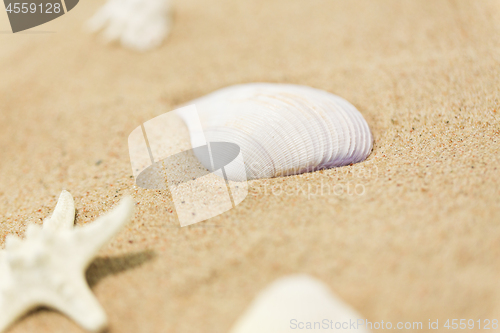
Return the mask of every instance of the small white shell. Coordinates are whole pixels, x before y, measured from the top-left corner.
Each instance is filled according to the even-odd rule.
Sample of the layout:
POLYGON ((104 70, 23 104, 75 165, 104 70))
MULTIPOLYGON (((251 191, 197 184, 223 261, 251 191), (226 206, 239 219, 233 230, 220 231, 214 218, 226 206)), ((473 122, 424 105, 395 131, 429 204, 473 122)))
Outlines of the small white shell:
POLYGON ((307 275, 293 275, 277 280, 259 294, 246 311, 237 321, 229 333, 279 333, 303 331, 312 332, 324 331, 329 332, 347 332, 354 331, 360 333, 366 333, 365 322, 359 314, 343 301, 330 292, 329 288, 321 282, 307 275))
MULTIPOLYGON (((193 101, 198 110, 206 141, 211 142, 231 142, 239 145, 245 162, 248 179, 266 178, 291 175, 328 168, 347 165, 365 160, 372 150, 373 139, 366 121, 354 106, 342 98, 324 91, 304 86, 285 84, 254 83, 233 86, 222 89, 193 101)), ((188 126, 193 148, 199 145, 199 132, 192 130, 193 120, 179 113, 188 126)), ((227 178, 232 179, 231 173, 227 178)))

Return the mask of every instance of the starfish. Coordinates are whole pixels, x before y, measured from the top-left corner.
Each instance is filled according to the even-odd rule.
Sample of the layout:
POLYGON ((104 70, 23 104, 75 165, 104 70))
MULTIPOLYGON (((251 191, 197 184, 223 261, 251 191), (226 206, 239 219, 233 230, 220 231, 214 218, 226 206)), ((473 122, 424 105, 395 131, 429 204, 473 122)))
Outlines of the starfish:
POLYGON ((88 22, 86 27, 91 31, 96 32, 103 29, 103 34, 104 40, 109 42, 116 41, 120 42, 124 46, 139 51, 147 51, 157 47, 162 43, 169 33, 171 24, 171 19, 170 0, 108 0, 88 22))
POLYGON ((40 306, 45 306, 58 310, 68 316, 85 329, 97 333, 107 327, 107 318, 103 309, 91 291, 85 279, 85 271, 101 247, 105 244, 131 219, 134 204, 130 197, 125 198, 114 210, 100 217, 93 223, 80 227, 74 227, 75 210, 73 198, 69 192, 62 191, 52 216, 44 221, 42 226, 32 224, 28 226, 24 241, 13 235, 7 235, 4 250, 0 250, 0 332, 2 332, 21 316, 31 310, 40 306))

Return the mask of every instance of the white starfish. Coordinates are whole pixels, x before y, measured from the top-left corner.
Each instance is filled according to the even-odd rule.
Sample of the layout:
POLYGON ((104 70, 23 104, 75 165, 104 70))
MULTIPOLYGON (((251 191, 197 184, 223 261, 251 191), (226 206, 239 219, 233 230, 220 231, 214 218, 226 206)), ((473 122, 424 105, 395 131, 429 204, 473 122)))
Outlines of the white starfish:
POLYGON ((104 38, 107 42, 118 41, 126 47, 140 51, 146 51, 158 47, 166 37, 170 30, 171 21, 170 8, 170 0, 108 0, 88 22, 86 27, 95 32, 102 29, 104 38))
POLYGON ((2 332, 21 316, 30 310, 42 305, 56 309, 65 314, 87 330, 95 332, 103 330, 107 325, 106 314, 88 287, 85 277, 86 269, 101 247, 125 225, 131 218, 134 204, 131 198, 127 197, 113 211, 100 217, 93 223, 80 227, 74 227, 75 208, 73 198, 69 192, 62 191, 52 216, 43 222, 43 227, 36 225, 29 225, 24 240, 12 235, 7 236, 4 250, 0 250, 0 332, 2 332))

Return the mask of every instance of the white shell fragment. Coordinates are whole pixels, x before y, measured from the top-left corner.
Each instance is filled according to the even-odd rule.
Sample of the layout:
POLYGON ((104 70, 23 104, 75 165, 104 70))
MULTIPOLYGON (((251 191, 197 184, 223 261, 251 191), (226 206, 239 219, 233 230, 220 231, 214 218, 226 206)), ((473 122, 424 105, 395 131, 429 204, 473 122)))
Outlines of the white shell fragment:
POLYGON ((364 326, 364 321, 361 316, 345 303, 329 291, 328 287, 321 282, 307 275, 292 275, 277 280, 261 292, 252 303, 245 313, 237 321, 229 333, 284 333, 301 331, 314 332, 327 331, 364 333, 369 331, 364 326))
MULTIPOLYGON (((369 127, 360 112, 351 104, 342 98, 324 91, 304 86, 285 84, 254 83, 233 86, 222 89, 188 103, 196 106, 199 114, 205 137, 207 142, 229 142, 239 145, 245 162, 248 179, 268 178, 298 174, 322 169, 347 165, 365 160, 371 152, 373 140, 369 127)), ((200 134, 195 128, 193 120, 179 113, 189 128, 193 147, 199 146, 200 134)), ((237 177, 228 172, 228 178, 232 180, 237 177)))
POLYGON ((170 8, 170 0, 108 0, 88 22, 87 26, 91 31, 95 32, 102 29, 104 39, 109 42, 116 41, 120 42, 124 46, 139 51, 146 51, 159 46, 167 36, 170 30, 171 21, 170 8))
POLYGON ((107 325, 106 314, 88 287, 84 272, 101 247, 131 219, 134 204, 131 198, 124 198, 119 206, 111 212, 98 218, 94 223, 80 227, 74 227, 75 208, 72 196, 69 192, 63 191, 52 216, 44 221, 43 226, 29 225, 24 240, 12 235, 7 236, 4 250, 0 250, 0 332, 4 331, 17 319, 29 311, 39 306, 48 306, 65 314, 87 330, 94 332, 102 331, 107 325))

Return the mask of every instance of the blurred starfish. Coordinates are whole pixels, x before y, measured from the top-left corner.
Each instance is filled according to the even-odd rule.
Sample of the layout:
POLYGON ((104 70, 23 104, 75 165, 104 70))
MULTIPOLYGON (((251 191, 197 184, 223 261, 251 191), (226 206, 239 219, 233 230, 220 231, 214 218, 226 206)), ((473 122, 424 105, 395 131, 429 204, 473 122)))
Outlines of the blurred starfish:
POLYGON ((131 198, 127 197, 111 212, 100 217, 93 223, 80 227, 74 227, 75 208, 73 198, 69 192, 62 191, 52 216, 43 222, 43 227, 29 224, 24 241, 13 235, 7 236, 4 250, 0 250, 0 332, 2 332, 21 316, 36 307, 43 306, 54 308, 65 314, 87 330, 94 332, 102 331, 107 325, 106 314, 88 286, 85 277, 86 269, 101 247, 109 240, 131 219, 134 204, 131 198))
POLYGON ((90 20, 87 24, 88 29, 95 32, 103 29, 103 36, 105 41, 119 41, 124 46, 139 51, 147 51, 159 46, 170 32, 171 19, 170 0, 108 0, 90 20))

